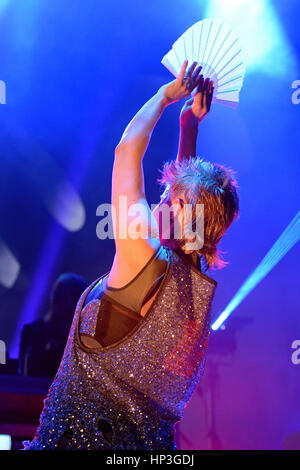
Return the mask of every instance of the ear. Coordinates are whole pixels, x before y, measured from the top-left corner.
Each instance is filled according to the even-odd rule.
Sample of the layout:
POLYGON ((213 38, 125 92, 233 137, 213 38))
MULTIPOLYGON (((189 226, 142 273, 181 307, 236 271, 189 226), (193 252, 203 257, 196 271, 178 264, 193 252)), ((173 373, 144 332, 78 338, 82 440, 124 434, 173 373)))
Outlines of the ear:
POLYGON ((176 198, 176 201, 180 206, 182 210, 184 206, 184 201, 180 198, 176 198))

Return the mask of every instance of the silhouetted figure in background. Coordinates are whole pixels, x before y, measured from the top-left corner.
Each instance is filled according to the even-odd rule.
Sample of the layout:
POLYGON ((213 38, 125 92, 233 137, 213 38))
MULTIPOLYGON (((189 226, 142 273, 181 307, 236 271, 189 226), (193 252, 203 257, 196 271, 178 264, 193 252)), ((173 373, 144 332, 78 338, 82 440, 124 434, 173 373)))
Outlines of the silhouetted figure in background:
POLYGON ((70 328, 76 305, 82 293, 88 285, 85 279, 76 274, 70 273, 60 274, 54 285, 51 296, 51 304, 50 309, 44 318, 33 322, 24 326, 22 330, 21 337, 19 357, 19 374, 27 376, 54 377, 56 373, 61 360, 70 328))

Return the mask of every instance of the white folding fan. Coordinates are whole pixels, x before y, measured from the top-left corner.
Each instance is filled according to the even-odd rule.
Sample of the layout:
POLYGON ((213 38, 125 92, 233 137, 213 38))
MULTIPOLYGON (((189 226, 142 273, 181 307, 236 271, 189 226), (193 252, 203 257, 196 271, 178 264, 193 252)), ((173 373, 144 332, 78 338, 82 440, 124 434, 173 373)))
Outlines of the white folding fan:
POLYGON ((245 72, 245 67, 238 38, 234 34, 227 25, 216 20, 209 19, 205 19, 196 23, 180 36, 173 45, 171 50, 164 56, 161 62, 175 77, 177 77, 183 64, 184 60, 188 59, 188 67, 195 61, 202 66, 202 73, 204 78, 209 77, 214 83, 214 92, 212 103, 219 103, 231 107, 236 108, 239 100, 239 93, 242 86, 245 72))

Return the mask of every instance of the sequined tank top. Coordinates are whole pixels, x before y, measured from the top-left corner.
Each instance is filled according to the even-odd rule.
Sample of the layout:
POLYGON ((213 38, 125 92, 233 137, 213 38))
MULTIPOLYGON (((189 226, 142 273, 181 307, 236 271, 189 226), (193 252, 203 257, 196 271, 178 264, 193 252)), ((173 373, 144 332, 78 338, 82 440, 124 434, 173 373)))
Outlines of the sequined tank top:
POLYGON ((81 317, 80 334, 80 339, 85 346, 92 348, 111 345, 121 340, 129 334, 137 325, 141 320, 140 312, 143 305, 155 293, 167 270, 168 262, 165 250, 161 247, 150 259, 139 273, 131 281, 121 288, 108 287, 108 279, 109 273, 103 276, 93 289, 89 293, 84 303, 81 317), (94 314, 97 310, 97 316, 94 314))
MULTIPOLYGON (((119 342, 105 347, 87 348, 80 338, 84 320, 82 307, 90 291, 102 278, 98 279, 85 290, 78 302, 68 340, 60 366, 48 393, 40 419, 40 424, 33 440, 24 442, 24 449, 46 449, 153 450, 176 450, 174 438, 174 426, 183 416, 184 408, 190 399, 202 375, 204 359, 210 328, 210 308, 216 286, 216 282, 196 269, 181 256, 168 248, 164 248, 168 261, 168 267, 153 303, 147 313, 131 332, 119 342)), ((97 313, 91 316, 89 325, 93 325, 97 313)))

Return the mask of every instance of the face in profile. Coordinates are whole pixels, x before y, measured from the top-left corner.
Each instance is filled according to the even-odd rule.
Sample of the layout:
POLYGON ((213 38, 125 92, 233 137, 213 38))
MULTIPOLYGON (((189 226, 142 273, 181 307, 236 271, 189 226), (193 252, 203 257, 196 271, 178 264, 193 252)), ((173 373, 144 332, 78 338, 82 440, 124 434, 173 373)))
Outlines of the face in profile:
MULTIPOLYGON (((176 249, 180 248, 186 251, 185 249, 187 244, 185 243, 187 231, 187 227, 189 226, 189 221, 187 215, 187 204, 183 193, 176 197, 171 197, 168 191, 165 191, 161 197, 160 203, 154 209, 153 214, 157 222, 159 229, 159 238, 162 245, 172 249, 176 249)), ((189 238, 189 242, 194 241, 189 238)))

